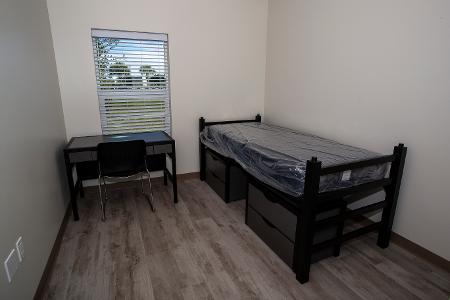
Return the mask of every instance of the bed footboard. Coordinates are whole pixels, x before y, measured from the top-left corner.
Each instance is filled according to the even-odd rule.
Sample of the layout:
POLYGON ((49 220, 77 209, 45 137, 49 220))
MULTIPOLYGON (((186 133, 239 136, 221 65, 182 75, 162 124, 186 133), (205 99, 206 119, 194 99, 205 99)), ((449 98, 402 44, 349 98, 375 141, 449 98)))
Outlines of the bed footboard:
POLYGON ((303 283, 308 282, 311 262, 311 256, 313 252, 330 246, 334 246, 334 255, 338 257, 342 242, 372 231, 378 230, 378 238, 377 245, 382 248, 388 247, 402 178, 407 149, 402 143, 394 147, 393 154, 373 159, 326 168, 322 168, 321 163, 314 157, 307 162, 304 193, 298 214, 302 216, 301 221, 297 223, 294 263, 294 269, 298 282, 303 283), (342 172, 382 163, 391 163, 389 177, 387 178, 329 192, 319 192, 320 176, 338 172, 342 172), (382 209, 382 217, 380 221, 347 233, 343 235, 343 229, 345 220, 373 211, 382 209), (385 189, 385 199, 381 201, 352 210, 347 208, 348 203, 385 189), (336 226, 337 223, 337 237, 313 246, 313 238, 315 231, 330 226, 336 226), (340 208, 340 214, 317 222, 315 217, 321 206, 330 203, 337 203, 340 208))

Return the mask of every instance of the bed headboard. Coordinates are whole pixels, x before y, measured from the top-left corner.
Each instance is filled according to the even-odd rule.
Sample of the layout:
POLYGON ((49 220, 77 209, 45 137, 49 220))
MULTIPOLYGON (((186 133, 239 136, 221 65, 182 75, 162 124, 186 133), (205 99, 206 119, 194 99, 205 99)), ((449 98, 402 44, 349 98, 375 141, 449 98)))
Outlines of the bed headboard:
POLYGON ((220 124, 240 123, 253 122, 261 122, 261 115, 259 114, 257 114, 254 119, 234 120, 226 120, 222 121, 206 122, 206 121, 204 117, 200 117, 199 120, 199 131, 202 132, 205 127, 208 126, 220 124))

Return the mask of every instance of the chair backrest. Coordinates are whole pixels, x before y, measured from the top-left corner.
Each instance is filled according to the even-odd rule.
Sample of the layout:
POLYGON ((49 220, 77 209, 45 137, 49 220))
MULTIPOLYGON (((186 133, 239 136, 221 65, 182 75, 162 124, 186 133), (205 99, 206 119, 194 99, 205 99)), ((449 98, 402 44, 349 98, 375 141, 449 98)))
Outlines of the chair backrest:
POLYGON ((118 177, 125 176, 129 176, 145 170, 146 166, 145 162, 146 158, 146 143, 142 140, 136 140, 132 141, 110 142, 97 144, 97 158, 99 165, 99 170, 102 176, 118 177))

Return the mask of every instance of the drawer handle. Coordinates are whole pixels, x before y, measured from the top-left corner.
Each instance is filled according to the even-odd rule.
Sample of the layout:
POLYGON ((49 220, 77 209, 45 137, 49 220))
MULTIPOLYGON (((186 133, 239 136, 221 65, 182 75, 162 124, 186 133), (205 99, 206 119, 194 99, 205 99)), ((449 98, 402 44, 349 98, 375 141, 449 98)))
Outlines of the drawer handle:
POLYGON ((211 175, 217 179, 220 180, 220 177, 214 173, 214 172, 210 170, 211 175))
POLYGON ((254 189, 255 189, 261 193, 267 201, 271 202, 272 203, 277 203, 278 205, 278 200, 275 200, 266 193, 266 191, 264 191, 256 186, 257 185, 253 185, 254 189))
POLYGON ((265 197, 269 202, 278 204, 278 201, 270 198, 271 197, 269 197, 264 193, 263 193, 265 197))
POLYGON ((264 191, 262 191, 260 190, 266 199, 270 202, 274 203, 278 203, 278 201, 267 195, 268 194, 264 191))
POLYGON ((266 224, 270 227, 272 228, 276 228, 272 223, 265 218, 266 217, 261 216, 261 217, 266 224))

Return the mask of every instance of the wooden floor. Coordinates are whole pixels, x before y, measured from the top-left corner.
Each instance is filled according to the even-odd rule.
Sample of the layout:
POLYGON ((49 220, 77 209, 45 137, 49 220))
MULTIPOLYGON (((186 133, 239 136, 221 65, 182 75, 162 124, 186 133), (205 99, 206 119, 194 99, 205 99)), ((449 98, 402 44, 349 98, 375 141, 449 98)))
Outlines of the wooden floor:
POLYGON ((450 274, 429 264, 394 244, 384 251, 376 246, 376 236, 372 235, 348 242, 343 248, 340 257, 327 259, 312 265, 310 282, 301 286, 296 280, 294 274, 244 223, 244 201, 235 202, 227 205, 204 183, 194 178, 179 181, 179 203, 174 206, 171 196, 171 187, 165 187, 158 181, 154 187, 156 212, 151 212, 136 183, 111 188, 106 222, 101 222, 96 189, 91 188, 87 190, 85 199, 80 200, 80 222, 70 220, 64 236, 60 252, 44 294, 44 299, 278 299, 450 299, 450 274))

